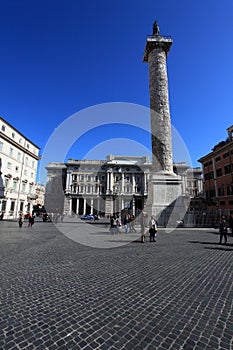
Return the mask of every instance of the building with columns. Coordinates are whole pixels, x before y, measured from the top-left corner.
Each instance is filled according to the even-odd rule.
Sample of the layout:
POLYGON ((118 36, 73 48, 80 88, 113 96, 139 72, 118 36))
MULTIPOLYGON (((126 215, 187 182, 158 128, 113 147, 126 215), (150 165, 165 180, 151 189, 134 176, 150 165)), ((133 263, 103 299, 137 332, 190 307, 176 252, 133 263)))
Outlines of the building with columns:
MULTIPOLYGON (((134 216, 142 211, 146 204, 148 193, 148 184, 149 176, 152 170, 152 164, 148 156, 137 157, 108 155, 105 160, 79 160, 69 159, 67 163, 49 163, 47 167, 47 180, 45 198, 45 207, 48 212, 58 213, 68 215, 73 213, 78 215, 89 214, 96 214, 104 216, 108 216, 114 213, 118 213, 127 208, 134 216)), ((184 163, 176 163, 173 170, 182 176, 182 188, 183 196, 197 195, 202 189, 202 180, 200 167, 195 172, 184 163), (195 187, 196 190, 192 193, 189 192, 195 187)))
POLYGON ((46 167, 47 171, 47 179, 45 199, 45 207, 48 212, 63 212, 66 214, 74 213, 79 215, 91 213, 103 215, 107 216, 127 208, 134 213, 143 209, 147 195, 147 183, 151 165, 149 157, 145 156, 141 157, 116 156, 110 155, 104 160, 79 160, 69 159, 67 163, 51 163, 46 167))

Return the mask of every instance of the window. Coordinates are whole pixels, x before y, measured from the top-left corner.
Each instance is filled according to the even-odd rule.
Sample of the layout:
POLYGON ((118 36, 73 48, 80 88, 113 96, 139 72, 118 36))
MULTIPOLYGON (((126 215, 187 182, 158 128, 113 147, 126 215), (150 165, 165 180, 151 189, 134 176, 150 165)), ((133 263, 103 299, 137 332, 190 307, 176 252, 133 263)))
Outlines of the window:
POLYGON ((31 185, 29 185, 29 192, 31 195, 33 188, 33 186, 31 185))
POLYGON ((26 157, 25 160, 25 164, 27 167, 28 163, 28 157, 26 157))
POLYGON ((15 201, 11 201, 10 210, 10 211, 14 211, 15 205, 15 201))
POLYGON ((16 190, 17 186, 17 182, 15 181, 13 181, 13 189, 16 190))
POLYGON ((229 156, 229 152, 225 152, 227 153, 223 154, 223 158, 225 158, 229 156))
POLYGON ((7 164, 7 168, 10 169, 11 169, 12 165, 9 161, 7 164))
POLYGON ((21 153, 19 151, 17 155, 17 160, 20 161, 21 157, 21 153))
POLYGON ((0 152, 2 152, 3 144, 3 142, 0 142, 0 152))
POLYGON ((23 183, 22 186, 22 192, 25 192, 25 183, 23 183))
POLYGON ((73 174, 72 177, 72 181, 77 181, 77 175, 73 174))
POLYGON ((126 182, 130 182, 130 176, 126 176, 126 178, 125 176, 126 182))
POLYGON ((218 188, 218 195, 219 197, 224 196, 224 187, 220 187, 222 188, 218 188))
POLYGON ((232 195, 233 193, 233 189, 232 185, 227 185, 227 195, 232 195))
POLYGON ((35 177, 34 176, 34 173, 31 173, 31 178, 35 177))
POLYGON ((2 131, 5 131, 6 128, 5 125, 2 125, 2 129, 1 127, 2 131))
POLYGON ((14 140, 15 136, 15 133, 13 131, 12 133, 12 137, 14 140))
POLYGON ((221 157, 220 156, 216 158, 215 161, 217 162, 221 160, 221 157))
POLYGON ((17 165, 15 168, 16 173, 17 172, 19 171, 19 167, 17 165))
POLYGON ((32 167, 35 168, 35 161, 32 161, 32 167))
POLYGON ((7 178, 5 178, 5 187, 8 188, 9 184, 9 179, 7 178))
POLYGON ((29 144, 27 144, 27 149, 29 149, 29 144))
POLYGON ((222 169, 220 168, 216 170, 216 176, 218 177, 222 176, 222 169))
POLYGON ((13 149, 14 148, 10 147, 9 154, 10 157, 13 157, 13 149))
POLYGON ((227 174, 231 173, 231 165, 229 164, 230 165, 226 165, 224 168, 225 174, 227 174))
POLYGON ((20 138, 19 141, 20 144, 22 144, 22 138, 20 138))
POLYGON ((27 169, 24 169, 24 175, 27 176, 27 169))

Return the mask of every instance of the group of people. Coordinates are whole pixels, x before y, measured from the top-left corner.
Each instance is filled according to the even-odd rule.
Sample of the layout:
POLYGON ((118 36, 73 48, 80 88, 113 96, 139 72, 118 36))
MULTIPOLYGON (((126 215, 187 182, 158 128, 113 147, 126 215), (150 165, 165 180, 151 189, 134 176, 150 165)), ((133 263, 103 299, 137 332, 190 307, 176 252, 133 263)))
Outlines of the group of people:
MULTIPOLYGON (((149 238, 150 242, 156 242, 156 238, 157 234, 158 226, 157 222, 153 214, 148 222, 148 216, 146 212, 141 213, 141 219, 140 223, 141 227, 141 242, 144 243, 146 239, 147 232, 149 231, 149 238)), ((129 215, 128 213, 124 215, 123 221, 124 229, 126 234, 128 234, 128 232, 132 233, 137 232, 135 226, 135 219, 134 215, 129 215)), ((110 232, 111 234, 115 234, 120 233, 120 228, 122 225, 121 221, 119 217, 115 215, 113 215, 110 219, 110 232)))
POLYGON ((149 238, 150 242, 156 242, 157 233, 158 229, 158 224, 154 216, 152 215, 148 223, 148 216, 146 212, 143 212, 141 218, 141 242, 144 243, 146 238, 146 235, 149 227, 149 238))
POLYGON ((34 215, 29 213, 24 216, 21 212, 19 215, 18 222, 19 227, 21 228, 23 225, 24 220, 28 222, 28 227, 32 227, 34 225, 34 221, 35 221, 34 215))

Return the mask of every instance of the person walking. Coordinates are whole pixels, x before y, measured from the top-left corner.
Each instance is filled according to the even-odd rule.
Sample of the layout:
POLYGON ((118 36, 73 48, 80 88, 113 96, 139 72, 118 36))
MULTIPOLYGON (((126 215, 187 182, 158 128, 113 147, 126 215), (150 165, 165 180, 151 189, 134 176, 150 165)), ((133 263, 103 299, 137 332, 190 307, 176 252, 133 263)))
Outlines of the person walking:
POLYGON ((157 221, 156 221, 154 216, 152 215, 150 220, 149 223, 149 230, 150 238, 150 242, 156 242, 157 228, 157 221))
POLYGON ((219 225, 219 227, 220 239, 219 244, 222 244, 222 238, 224 237, 225 242, 223 243, 226 244, 227 242, 227 225, 226 220, 224 215, 222 215, 221 218, 219 225))

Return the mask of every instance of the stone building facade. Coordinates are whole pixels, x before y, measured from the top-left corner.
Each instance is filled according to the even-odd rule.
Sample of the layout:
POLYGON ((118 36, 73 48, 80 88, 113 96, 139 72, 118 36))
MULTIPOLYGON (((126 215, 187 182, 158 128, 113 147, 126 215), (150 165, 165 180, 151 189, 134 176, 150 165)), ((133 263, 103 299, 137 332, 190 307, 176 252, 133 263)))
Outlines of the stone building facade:
POLYGON ((216 210, 223 213, 227 214, 233 211, 233 125, 227 128, 227 137, 225 141, 221 141, 213 147, 211 152, 198 160, 202 165, 204 180, 204 191, 208 210, 216 210))
MULTIPOLYGON (((97 214, 103 216, 108 216, 114 213, 119 213, 125 209, 129 210, 134 216, 142 211, 146 204, 148 193, 148 182, 152 169, 152 165, 148 156, 139 157, 107 155, 106 160, 79 160, 69 159, 67 163, 49 163, 47 167, 47 179, 45 199, 45 207, 48 212, 58 213, 68 215, 75 214, 79 215, 88 214, 97 214)), ((195 196, 202 188, 202 180, 200 167, 196 174, 184 163, 175 163, 173 169, 182 176, 183 182, 183 195, 189 198, 190 194, 195 196), (196 191, 190 192, 194 187, 195 184, 196 191)))
POLYGON ((4 218, 11 219, 18 217, 19 212, 27 213, 32 211, 33 207, 33 203, 36 198, 35 193, 35 188, 38 162, 40 158, 39 153, 40 148, 22 134, 5 120, 0 117, 0 212, 4 214, 4 218))

